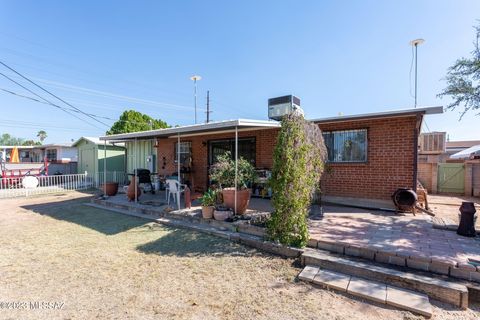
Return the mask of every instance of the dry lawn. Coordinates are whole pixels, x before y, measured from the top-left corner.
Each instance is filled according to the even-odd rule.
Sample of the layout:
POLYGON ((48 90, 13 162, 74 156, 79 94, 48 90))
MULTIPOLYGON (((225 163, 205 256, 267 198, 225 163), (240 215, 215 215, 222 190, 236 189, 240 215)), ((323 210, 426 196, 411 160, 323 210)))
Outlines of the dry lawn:
MULTIPOLYGON (((0 309, 0 319, 350 319, 416 319, 413 314, 365 302, 294 281, 300 270, 293 261, 266 254, 222 239, 186 230, 170 228, 135 218, 92 208, 82 205, 87 199, 79 199, 80 194, 0 201, 0 302, 64 302, 61 310, 25 309, 0 309)), ((471 310, 462 311, 437 304, 435 308, 436 319, 474 319, 476 314, 471 310)))

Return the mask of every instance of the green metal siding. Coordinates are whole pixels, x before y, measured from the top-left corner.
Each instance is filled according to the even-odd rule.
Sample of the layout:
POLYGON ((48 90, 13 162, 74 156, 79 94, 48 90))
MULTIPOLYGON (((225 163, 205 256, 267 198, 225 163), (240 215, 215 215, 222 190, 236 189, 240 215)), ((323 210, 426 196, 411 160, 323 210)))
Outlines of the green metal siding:
MULTIPOLYGON (((106 171, 109 172, 117 171, 118 172, 125 172, 125 151, 122 147, 110 146, 106 145, 106 171)), ((98 171, 103 173, 104 165, 104 145, 98 145, 98 171)))
POLYGON ((97 157, 96 159, 97 152, 96 154, 97 147, 96 145, 85 140, 83 140, 77 144, 78 152, 78 161, 77 172, 82 173, 87 172, 89 176, 94 176, 98 169, 97 157))
POLYGON ((146 141, 126 142, 127 154, 127 173, 133 173, 134 168, 148 168, 148 164, 146 160, 148 155, 156 154, 156 148, 154 148, 154 142, 150 140, 146 141))
MULTIPOLYGON (((87 171, 89 176, 93 176, 99 172, 103 172, 104 158, 104 145, 98 145, 87 140, 84 139, 75 145, 78 149, 78 173, 83 173, 87 171)), ((107 145, 107 171, 114 171, 125 172, 125 147, 107 145)))

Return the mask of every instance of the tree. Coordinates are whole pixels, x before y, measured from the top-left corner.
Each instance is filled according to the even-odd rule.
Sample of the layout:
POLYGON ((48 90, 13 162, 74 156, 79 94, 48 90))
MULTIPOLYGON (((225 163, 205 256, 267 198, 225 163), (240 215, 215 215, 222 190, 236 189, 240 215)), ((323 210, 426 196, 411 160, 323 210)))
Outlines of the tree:
POLYGON ((30 140, 25 140, 24 142, 23 140, 22 146, 30 146, 41 145, 42 143, 38 141, 30 140))
POLYGON ((42 130, 40 130, 37 134, 37 136, 39 139, 42 144, 43 142, 47 137, 47 135, 46 131, 42 130))
POLYGON ((320 178, 323 171, 323 162, 326 154, 326 150, 321 132, 318 126, 305 120, 302 116, 294 113, 282 118, 281 127, 274 150, 272 174, 270 183, 272 190, 272 203, 274 210, 270 219, 267 223, 267 231, 270 238, 283 244, 301 247, 306 246, 309 236, 307 222, 308 210, 311 203, 313 194, 319 187, 320 178))
POLYGON ((22 145, 24 141, 24 139, 14 137, 7 133, 5 133, 1 135, 0 140, 0 145, 5 145, 9 146, 22 145))
POLYGON ((123 112, 118 121, 115 122, 110 129, 106 134, 108 135, 126 133, 134 132, 143 131, 154 129, 160 129, 169 127, 167 123, 159 119, 155 119, 145 114, 132 110, 128 110, 123 112))
MULTIPOLYGON (((480 49, 479 45, 480 35, 480 25, 475 27, 476 33, 476 38, 474 42, 474 48, 471 58, 462 58, 457 60, 454 65, 449 68, 446 77, 447 87, 437 96, 440 97, 449 96, 454 100, 446 108, 452 110, 459 106, 463 106, 461 113, 460 119, 469 111, 479 110, 480 106, 480 49)), ((480 112, 476 114, 480 116, 480 112)))

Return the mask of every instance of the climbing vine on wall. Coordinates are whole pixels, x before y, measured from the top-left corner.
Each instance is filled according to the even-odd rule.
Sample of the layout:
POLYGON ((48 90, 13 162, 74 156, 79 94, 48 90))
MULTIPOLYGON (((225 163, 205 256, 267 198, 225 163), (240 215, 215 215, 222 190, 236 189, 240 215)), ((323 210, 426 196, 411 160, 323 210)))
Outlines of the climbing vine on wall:
POLYGON ((271 218, 267 224, 267 231, 270 238, 283 244, 299 247, 304 247, 307 243, 309 235, 307 224, 308 211, 311 204, 313 194, 319 187, 320 178, 323 171, 323 165, 326 154, 326 150, 321 132, 318 126, 305 120, 302 115, 294 113, 283 118, 274 153, 271 183, 273 193, 272 202, 274 209, 271 218))

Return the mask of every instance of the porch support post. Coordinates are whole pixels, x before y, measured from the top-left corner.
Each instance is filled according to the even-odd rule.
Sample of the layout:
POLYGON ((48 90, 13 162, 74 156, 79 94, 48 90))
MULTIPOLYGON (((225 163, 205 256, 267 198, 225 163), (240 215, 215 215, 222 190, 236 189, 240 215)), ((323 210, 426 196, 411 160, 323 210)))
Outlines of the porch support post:
POLYGON ((137 172, 137 140, 135 137, 134 142, 134 149, 133 147, 134 153, 134 166, 133 164, 134 170, 134 179, 135 183, 134 187, 135 191, 135 203, 137 203, 138 191, 137 187, 138 189, 137 172))
POLYGON ((106 174, 107 176, 106 170, 107 168, 106 163, 107 159, 106 154, 106 140, 104 140, 104 161, 103 165, 104 177, 104 187, 103 189, 104 193, 104 197, 106 194, 106 174))
POLYGON ((235 184, 234 203, 234 213, 237 214, 237 188, 238 168, 238 128, 239 127, 235 126, 235 180, 234 184, 235 184))
MULTIPOLYGON (((177 169, 178 181, 180 185, 181 183, 181 175, 180 170, 181 172, 180 165, 180 135, 181 134, 177 133, 177 169)), ((177 198, 178 206, 178 210, 180 210, 180 198, 177 198)))

